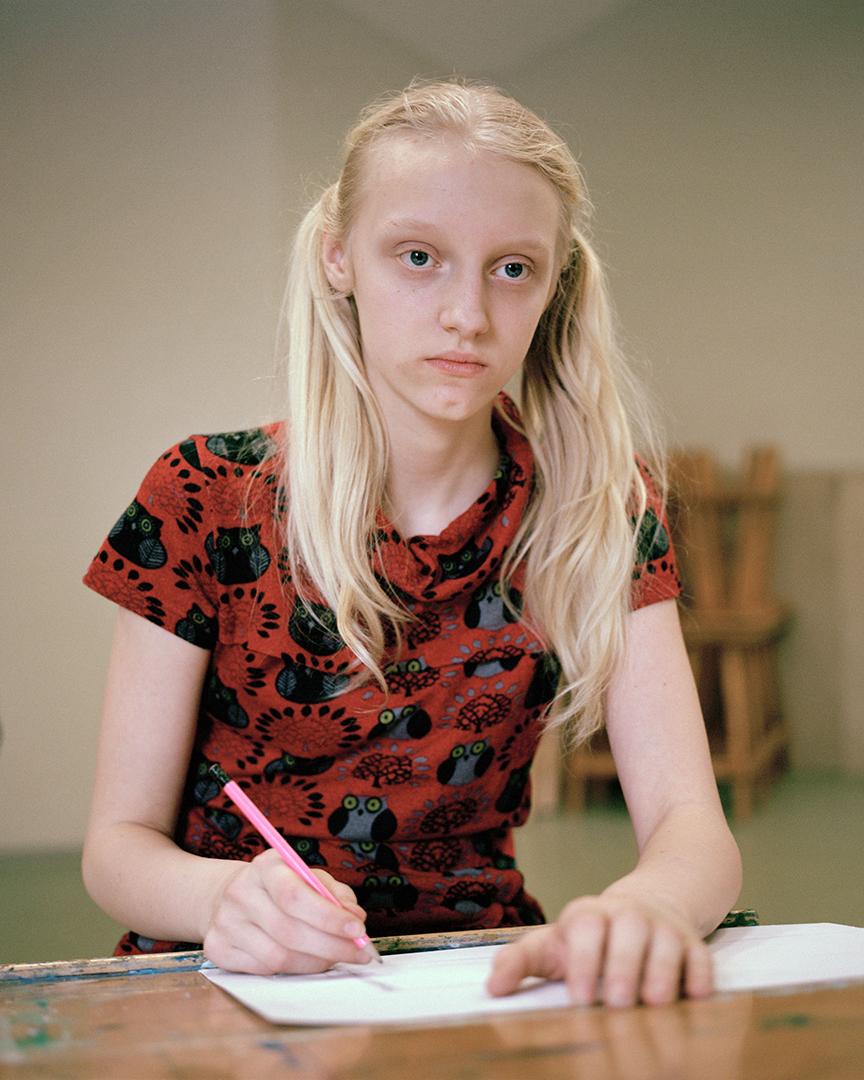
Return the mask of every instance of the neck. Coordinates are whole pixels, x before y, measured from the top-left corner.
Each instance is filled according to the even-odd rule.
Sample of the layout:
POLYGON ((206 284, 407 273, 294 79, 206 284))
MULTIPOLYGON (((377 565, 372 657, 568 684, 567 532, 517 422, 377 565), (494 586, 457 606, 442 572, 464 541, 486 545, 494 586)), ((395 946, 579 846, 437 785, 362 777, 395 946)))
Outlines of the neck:
POLYGON ((469 424, 436 424, 390 431, 390 453, 387 490, 388 498, 387 515, 403 538, 419 535, 437 535, 476 500, 488 486, 498 466, 499 448, 491 425, 491 412, 473 419, 469 424))

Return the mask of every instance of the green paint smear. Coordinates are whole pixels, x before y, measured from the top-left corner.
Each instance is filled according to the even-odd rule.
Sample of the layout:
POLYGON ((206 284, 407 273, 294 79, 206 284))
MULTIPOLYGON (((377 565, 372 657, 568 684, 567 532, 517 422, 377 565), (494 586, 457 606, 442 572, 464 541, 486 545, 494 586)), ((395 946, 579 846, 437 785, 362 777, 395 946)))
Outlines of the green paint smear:
POLYGON ((50 1044, 56 1040, 48 1033, 46 1029, 42 1028, 31 1034, 24 1036, 15 1038, 15 1042, 19 1049, 27 1049, 44 1047, 50 1044))
POLYGON ((793 1028, 806 1027, 814 1021, 810 1017, 804 1014, 786 1014, 786 1015, 775 1017, 769 1017, 762 1020, 760 1026, 765 1029, 771 1029, 789 1027, 793 1028))

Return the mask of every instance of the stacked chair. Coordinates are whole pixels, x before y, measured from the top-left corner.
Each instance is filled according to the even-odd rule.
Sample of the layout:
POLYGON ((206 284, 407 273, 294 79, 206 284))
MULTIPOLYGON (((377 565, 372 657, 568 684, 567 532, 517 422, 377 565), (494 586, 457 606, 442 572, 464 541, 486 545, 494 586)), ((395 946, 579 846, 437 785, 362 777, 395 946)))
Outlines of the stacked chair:
MULTIPOLYGON (((681 452, 671 460, 669 520, 684 591, 681 614, 684 635, 705 718, 716 778, 729 784, 732 814, 739 819, 750 816, 757 791, 767 787, 784 765, 787 743, 778 690, 777 648, 789 620, 789 608, 773 596, 771 575, 781 475, 780 457, 775 447, 765 446, 750 450, 738 477, 726 478, 708 451, 681 452)), ((533 775, 535 805, 539 811, 555 809, 562 800, 570 809, 583 806, 587 789, 615 779, 616 771, 606 736, 601 732, 589 744, 567 754, 562 763, 557 742, 552 732, 542 740, 533 775)))

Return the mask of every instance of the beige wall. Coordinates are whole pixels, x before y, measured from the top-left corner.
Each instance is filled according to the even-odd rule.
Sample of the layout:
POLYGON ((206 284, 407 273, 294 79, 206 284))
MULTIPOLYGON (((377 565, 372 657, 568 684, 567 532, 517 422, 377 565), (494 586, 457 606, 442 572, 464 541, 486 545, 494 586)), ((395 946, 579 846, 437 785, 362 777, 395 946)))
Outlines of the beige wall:
POLYGON ((864 518, 864 471, 790 471, 786 479, 779 517, 775 576, 777 593, 793 605, 794 619, 780 650, 780 671, 792 762, 797 766, 864 776, 864 696, 860 693, 864 676, 864 579, 859 554, 864 518))
MULTIPOLYGON (((364 101, 416 74, 446 73, 453 66, 407 50, 326 3, 94 0, 20 2, 0 7, 2 209, 0 319, 2 440, 0 692, 0 848, 77 844, 83 834, 113 610, 79 584, 89 559, 158 453, 191 431, 227 429, 249 424, 269 409, 269 373, 285 250, 299 207, 331 172, 342 133, 364 101)), ((552 119, 580 153, 598 210, 597 240, 612 266, 613 288, 631 346, 650 364, 650 380, 676 439, 706 443, 729 459, 747 442, 768 437, 780 443, 795 476, 780 555, 782 585, 804 604, 806 633, 788 643, 791 672, 813 671, 794 721, 800 763, 864 770, 861 633, 864 590, 857 551, 864 515, 862 235, 862 56, 861 5, 638 1, 525 70, 489 73, 552 119), (827 554, 802 590, 809 552, 827 554)))
POLYGON ((684 443, 706 442, 729 461, 737 460, 741 446, 759 437, 780 443, 791 469, 864 468, 864 305, 861 286, 864 267, 864 3, 840 0, 639 0, 542 63, 512 75, 515 91, 567 132, 583 163, 597 210, 598 238, 608 260, 619 314, 632 349, 649 363, 654 387, 668 415, 669 432, 684 443))
POLYGON ((131 499, 145 471, 163 450, 192 431, 228 430, 253 423, 270 408, 269 381, 287 242, 300 207, 336 161, 343 131, 362 103, 387 87, 402 85, 429 61, 399 50, 320 3, 129 0, 50 0, 0 6, 0 71, 3 113, 0 332, 2 455, 0 678, 0 847, 66 846, 82 839, 92 781, 98 720, 115 610, 79 582, 109 527, 131 499))
POLYGON ((864 522, 864 103, 864 4, 835 0, 639 0, 529 69, 511 74, 512 89, 569 135, 585 170, 597 211, 597 238, 611 271, 612 288, 628 345, 643 362, 673 442, 709 447, 731 465, 752 442, 772 441, 781 448, 789 473, 778 531, 776 587, 794 606, 796 617, 782 650, 781 669, 794 765, 864 774, 864 584, 859 553, 864 522))

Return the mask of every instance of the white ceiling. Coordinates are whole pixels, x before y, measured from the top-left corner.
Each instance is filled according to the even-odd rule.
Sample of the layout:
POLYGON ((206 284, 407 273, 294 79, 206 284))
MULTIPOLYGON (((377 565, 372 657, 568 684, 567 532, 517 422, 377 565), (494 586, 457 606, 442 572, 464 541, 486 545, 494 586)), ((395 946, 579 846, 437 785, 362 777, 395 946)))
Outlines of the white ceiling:
POLYGON ((332 4, 371 24, 405 46, 429 54, 446 69, 469 76, 492 75, 528 63, 544 51, 626 4, 631 0, 329 0, 332 4))

